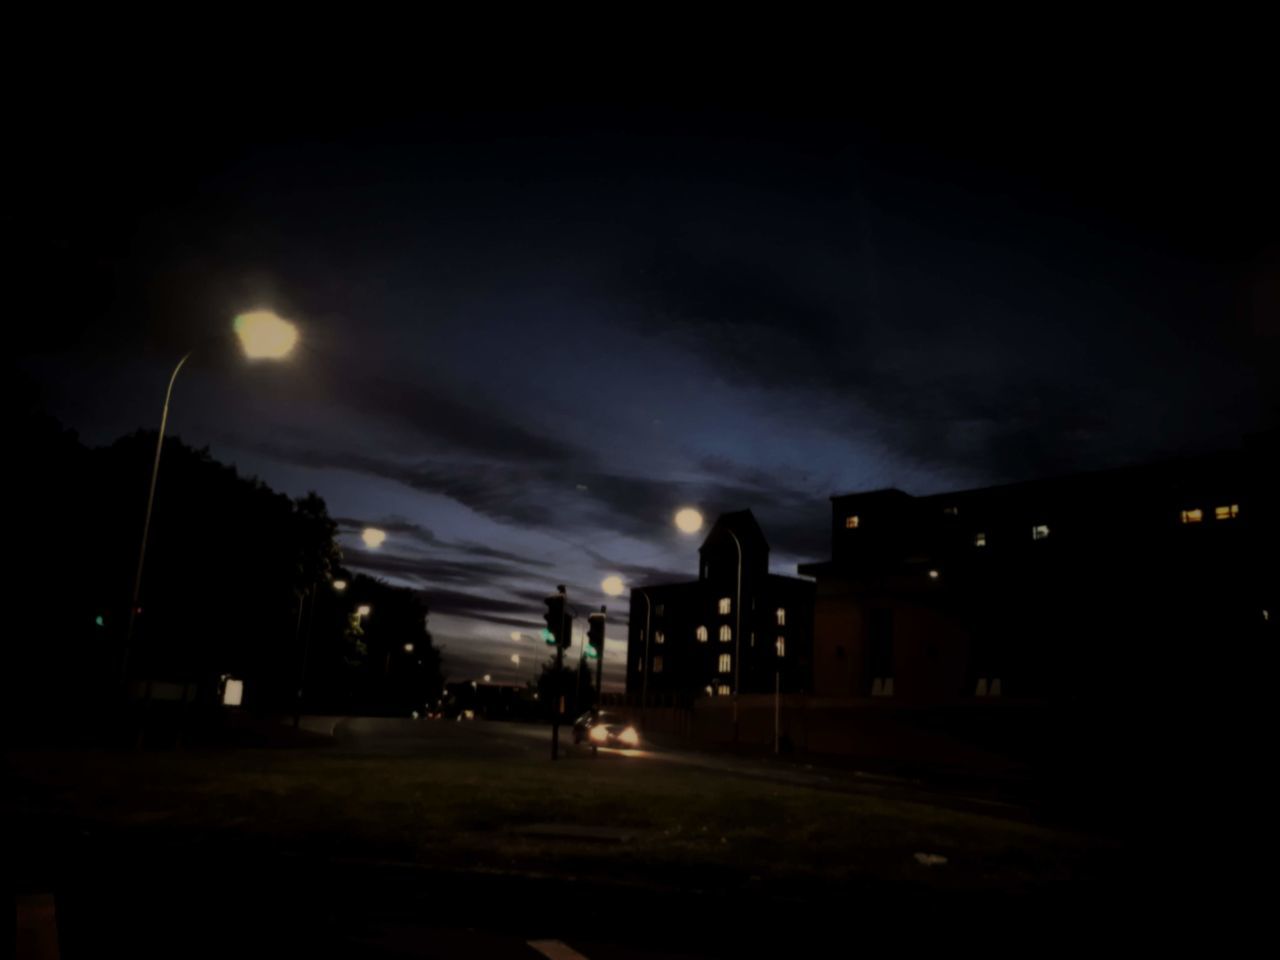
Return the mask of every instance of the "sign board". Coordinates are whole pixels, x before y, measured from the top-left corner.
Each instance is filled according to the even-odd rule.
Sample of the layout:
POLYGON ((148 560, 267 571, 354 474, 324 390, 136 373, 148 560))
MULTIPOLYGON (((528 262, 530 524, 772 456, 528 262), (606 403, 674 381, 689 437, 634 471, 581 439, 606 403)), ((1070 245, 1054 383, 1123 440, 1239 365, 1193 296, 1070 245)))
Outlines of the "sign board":
POLYGON ((243 681, 238 679, 228 678, 225 683, 222 701, 223 705, 228 706, 241 706, 243 695, 243 681))

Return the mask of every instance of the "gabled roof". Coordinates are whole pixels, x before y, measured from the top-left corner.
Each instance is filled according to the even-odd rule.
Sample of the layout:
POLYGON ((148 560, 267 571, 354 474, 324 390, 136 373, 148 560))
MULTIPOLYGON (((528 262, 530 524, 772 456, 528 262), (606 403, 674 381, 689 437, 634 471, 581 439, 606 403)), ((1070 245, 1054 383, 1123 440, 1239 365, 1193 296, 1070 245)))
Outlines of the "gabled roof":
POLYGON ((698 550, 701 554, 712 542, 730 531, 738 538, 745 553, 763 552, 767 554, 770 548, 761 528, 750 509, 720 514, 698 550))

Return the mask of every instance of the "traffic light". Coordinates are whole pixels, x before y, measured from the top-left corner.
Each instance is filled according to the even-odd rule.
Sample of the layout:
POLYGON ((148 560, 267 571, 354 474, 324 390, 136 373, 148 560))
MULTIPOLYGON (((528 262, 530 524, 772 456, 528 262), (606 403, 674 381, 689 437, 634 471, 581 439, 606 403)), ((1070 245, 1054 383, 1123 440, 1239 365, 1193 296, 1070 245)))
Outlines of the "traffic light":
POLYGON ((568 647, 571 641, 570 632, 567 628, 566 615, 566 598, 563 586, 559 586, 557 593, 546 597, 544 601, 547 609, 543 616, 547 626, 541 631, 544 641, 549 645, 557 645, 562 648, 568 647))
POLYGON ((592 659, 600 657, 603 652, 605 636, 605 613, 597 612, 589 615, 587 656, 592 659))

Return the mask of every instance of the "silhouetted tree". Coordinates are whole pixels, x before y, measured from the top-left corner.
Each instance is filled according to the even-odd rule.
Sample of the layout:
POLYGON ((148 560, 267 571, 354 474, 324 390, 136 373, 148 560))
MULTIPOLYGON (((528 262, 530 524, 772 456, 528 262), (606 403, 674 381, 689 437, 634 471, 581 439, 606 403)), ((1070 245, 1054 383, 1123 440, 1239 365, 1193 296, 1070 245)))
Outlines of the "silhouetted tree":
MULTIPOLYGON (((246 706, 292 710, 304 685, 308 703, 355 706, 381 712, 406 712, 440 691, 441 660, 426 628, 427 606, 415 592, 342 571, 335 524, 315 492, 295 500, 173 438, 165 439, 130 665, 131 676, 195 683, 211 701, 223 674, 244 678, 246 706), (362 624, 351 624, 351 613, 362 602, 377 611, 362 624), (352 584, 345 596, 334 592, 330 582, 340 574, 352 584)), ((18 478, 17 542, 25 549, 18 616, 19 708, 50 715, 120 700, 122 651, 155 440, 154 432, 139 431, 104 448, 87 449, 71 434, 33 409, 18 419, 16 434, 28 459, 18 478)))

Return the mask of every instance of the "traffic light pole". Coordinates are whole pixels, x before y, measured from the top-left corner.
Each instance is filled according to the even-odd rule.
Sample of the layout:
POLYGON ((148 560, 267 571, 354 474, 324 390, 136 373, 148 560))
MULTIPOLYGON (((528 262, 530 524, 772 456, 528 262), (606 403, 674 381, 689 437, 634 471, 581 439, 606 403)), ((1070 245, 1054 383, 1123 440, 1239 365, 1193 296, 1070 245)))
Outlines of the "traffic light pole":
POLYGON ((558 585, 556 594, 545 599, 547 611, 544 615, 548 629, 543 633, 549 633, 556 646, 556 655, 553 690, 554 700, 552 707, 553 712, 551 758, 554 762, 559 758, 559 730, 561 715, 564 711, 566 692, 562 689, 563 675, 563 648, 571 642, 572 624, 564 585, 558 585))
POLYGON ((603 625, 606 612, 606 608, 603 604, 600 608, 600 644, 598 650, 596 674, 596 692, 595 717, 599 718, 602 699, 602 675, 604 647, 604 641, 603 636, 604 632, 603 625))
POLYGON ((556 701, 553 705, 553 726, 551 752, 551 760, 558 761, 560 716, 565 695, 559 689, 562 680, 563 660, 563 647, 557 642, 556 665, 555 671, 556 683, 556 701))

